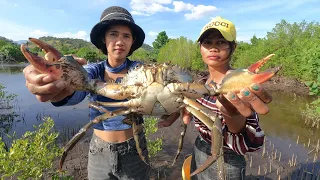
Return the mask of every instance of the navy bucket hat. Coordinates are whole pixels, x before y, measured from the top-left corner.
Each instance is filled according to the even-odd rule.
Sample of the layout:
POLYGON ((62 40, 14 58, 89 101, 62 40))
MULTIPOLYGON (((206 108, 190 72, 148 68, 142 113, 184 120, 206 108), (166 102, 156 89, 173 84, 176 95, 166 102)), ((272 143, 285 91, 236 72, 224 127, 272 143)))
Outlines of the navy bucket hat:
POLYGON ((90 35, 91 42, 106 55, 107 55, 107 49, 104 40, 105 33, 106 31, 111 25, 116 24, 125 24, 129 26, 132 32, 134 39, 134 41, 129 52, 128 56, 129 56, 137 49, 141 47, 143 43, 145 38, 145 34, 141 27, 135 24, 131 14, 125 9, 121 7, 116 6, 112 6, 104 10, 100 18, 100 22, 95 25, 92 29, 90 35))

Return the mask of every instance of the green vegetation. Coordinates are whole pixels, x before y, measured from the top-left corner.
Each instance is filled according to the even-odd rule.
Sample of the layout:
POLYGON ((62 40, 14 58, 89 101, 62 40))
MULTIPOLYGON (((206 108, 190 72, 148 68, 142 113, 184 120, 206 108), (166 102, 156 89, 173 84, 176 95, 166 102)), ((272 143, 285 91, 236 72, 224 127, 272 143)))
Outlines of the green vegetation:
MULTIPOLYGON (((17 95, 9 93, 6 90, 5 92, 5 88, 0 82, 0 137, 1 137, 9 132, 13 125, 14 119, 14 118, 18 116, 13 110, 13 102, 15 99, 17 95)), ((7 142, 6 144, 8 144, 7 142)), ((6 146, 7 148, 7 145, 6 146)))
POLYGON ((264 66, 267 68, 282 65, 281 75, 288 77, 292 77, 302 81, 316 81, 319 72, 320 62, 320 27, 319 23, 313 23, 315 22, 308 23, 304 21, 300 23, 295 23, 291 24, 283 20, 274 27, 271 33, 270 31, 265 38, 256 38, 255 36, 251 39, 251 43, 240 42, 233 58, 233 65, 236 67, 246 67, 261 58, 272 53, 277 54, 272 58, 273 59, 264 66))
POLYGON ((20 61, 25 61, 25 59, 22 54, 18 45, 9 40, 5 38, 0 36, 0 62, 15 63, 22 62, 20 61))
POLYGON ((5 88, 0 82, 0 109, 11 109, 12 107, 12 102, 15 98, 17 95, 10 93, 9 93, 3 89, 5 89, 5 88))
POLYGON ((153 134, 158 130, 157 125, 159 119, 154 117, 149 116, 151 117, 146 117, 144 120, 144 126, 146 135, 148 151, 149 153, 149 157, 152 157, 156 156, 157 153, 162 150, 162 145, 163 143, 162 138, 160 138, 152 139, 152 134, 153 134))
POLYGON ((38 127, 34 126, 36 130, 32 132, 28 131, 19 139, 13 141, 12 145, 8 151, 7 150, 4 143, 0 137, 0 171, 1 179, 4 179, 8 177, 15 177, 19 179, 40 179, 44 177, 44 172, 49 173, 55 174, 52 168, 53 159, 61 155, 62 151, 55 143, 58 133, 50 131, 54 125, 53 120, 47 117, 42 125, 41 123, 38 127))

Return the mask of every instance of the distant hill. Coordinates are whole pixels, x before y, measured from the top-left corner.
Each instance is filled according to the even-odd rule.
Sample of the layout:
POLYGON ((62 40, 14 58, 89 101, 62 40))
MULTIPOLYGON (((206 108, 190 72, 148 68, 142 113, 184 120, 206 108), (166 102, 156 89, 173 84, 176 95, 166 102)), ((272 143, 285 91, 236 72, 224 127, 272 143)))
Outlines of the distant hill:
POLYGON ((44 36, 46 37, 40 37, 39 39, 53 46, 54 47, 64 46, 68 48, 75 49, 79 49, 83 47, 95 48, 95 46, 90 42, 86 41, 82 39, 63 38, 61 38, 53 37, 49 36, 44 36))
POLYGON ((11 43, 15 43, 13 41, 2 36, 0 36, 0 40, 3 40, 11 43))
MULTIPOLYGON (((96 47, 90 42, 86 41, 82 39, 64 38, 60 38, 49 36, 43 36, 45 37, 40 37, 39 39, 59 49, 62 48, 75 49, 79 49, 83 47, 88 47, 91 49, 96 49, 96 47)), ((27 40, 23 40, 13 41, 4 37, 0 36, 0 40, 4 40, 12 43, 19 44, 27 43, 27 40)), ((153 49, 154 48, 147 44, 143 44, 141 48, 142 48, 148 51, 152 51, 153 49)), ((31 42, 29 45, 31 48, 34 47, 34 46, 31 42)))
POLYGON ((141 48, 142 48, 148 51, 153 51, 153 47, 151 47, 151 46, 147 44, 143 44, 141 48))

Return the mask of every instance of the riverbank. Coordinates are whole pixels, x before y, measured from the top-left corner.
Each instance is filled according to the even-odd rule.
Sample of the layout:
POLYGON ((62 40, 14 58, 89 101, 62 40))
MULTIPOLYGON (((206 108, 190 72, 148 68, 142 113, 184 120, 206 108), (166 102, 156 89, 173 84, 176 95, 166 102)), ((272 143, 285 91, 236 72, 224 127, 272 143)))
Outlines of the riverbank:
MULTIPOLYGON (((308 157, 312 162, 312 157, 302 145, 291 146, 294 142, 287 141, 283 142, 275 137, 267 137, 265 145, 266 145, 266 149, 263 157, 262 158, 263 148, 253 153, 246 154, 247 166, 247 170, 246 172, 248 179, 278 179, 279 174, 283 178, 294 172, 298 173, 299 168, 299 163, 296 163, 295 166, 290 167, 288 163, 291 158, 295 159, 294 153, 299 154, 298 162, 305 162, 308 157), (278 160, 280 152, 281 152, 282 159, 278 160), (291 147, 290 151, 287 150, 291 147)), ((183 150, 176 164, 172 167, 170 166, 175 155, 178 143, 179 133, 181 128, 178 120, 172 126, 160 129, 153 135, 156 137, 163 137, 163 144, 162 151, 158 153, 156 157, 151 158, 152 174, 152 179, 181 179, 181 169, 184 159, 192 153, 194 141, 198 133, 193 124, 189 125, 187 130, 183 150)), ((87 163, 89 142, 91 137, 92 132, 89 132, 74 148, 68 155, 63 169, 66 170, 67 174, 74 177, 74 179, 87 179, 87 163)), ((268 91, 277 91, 304 96, 304 95, 308 95, 308 88, 301 82, 291 79, 278 77, 274 77, 268 82, 263 85, 268 91)), ((300 164, 301 165, 311 165, 315 163, 300 164)), ((55 163, 57 168, 58 160, 55 163)), ((317 168, 320 165, 316 165, 317 168)))

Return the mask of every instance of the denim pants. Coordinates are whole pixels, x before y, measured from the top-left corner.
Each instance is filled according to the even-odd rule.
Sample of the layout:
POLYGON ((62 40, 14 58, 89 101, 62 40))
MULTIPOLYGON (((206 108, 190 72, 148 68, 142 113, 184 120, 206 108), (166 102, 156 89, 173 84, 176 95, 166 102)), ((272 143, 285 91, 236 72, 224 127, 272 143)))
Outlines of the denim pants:
MULTIPOLYGON (((88 180, 118 180, 150 180, 150 166, 143 162, 137 152, 134 139, 131 138, 124 142, 120 143, 110 143, 106 142, 100 138, 93 134, 90 144, 88 156, 88 180)), ((149 164, 147 145, 144 132, 139 133, 140 147, 142 150, 147 163, 149 164)))
MULTIPOLYGON (((231 150, 228 150, 224 149, 224 170, 226 175, 226 179, 229 180, 244 180, 245 178, 245 171, 246 163, 245 159, 243 155, 239 155, 235 152, 231 150)), ((191 173, 197 169, 208 157, 211 153, 211 144, 208 143, 199 136, 198 136, 195 142, 194 149, 192 156, 191 165, 191 173)), ((212 180, 217 179, 217 161, 216 161, 209 167, 204 171, 192 177, 192 180, 212 180)))

